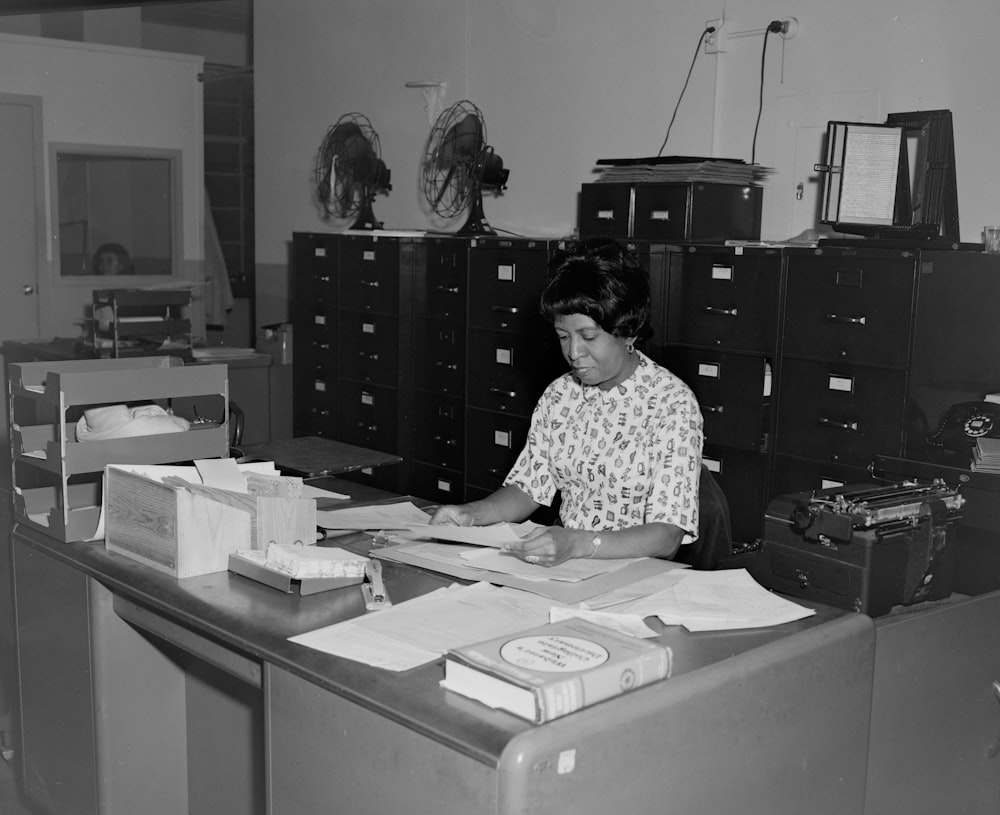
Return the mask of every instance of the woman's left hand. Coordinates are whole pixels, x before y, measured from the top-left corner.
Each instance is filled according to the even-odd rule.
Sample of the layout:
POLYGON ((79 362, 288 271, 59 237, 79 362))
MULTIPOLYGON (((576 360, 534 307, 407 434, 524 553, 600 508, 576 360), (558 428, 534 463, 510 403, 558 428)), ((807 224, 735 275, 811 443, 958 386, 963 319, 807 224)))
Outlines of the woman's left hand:
MULTIPOLYGON (((504 546, 502 551, 510 553, 529 563, 549 567, 563 562, 574 557, 585 557, 589 552, 589 545, 581 547, 581 542, 587 544, 586 534, 578 530, 572 530, 553 526, 536 530, 533 534, 519 542, 504 546)), ((594 533, 588 533, 592 539, 594 533)))

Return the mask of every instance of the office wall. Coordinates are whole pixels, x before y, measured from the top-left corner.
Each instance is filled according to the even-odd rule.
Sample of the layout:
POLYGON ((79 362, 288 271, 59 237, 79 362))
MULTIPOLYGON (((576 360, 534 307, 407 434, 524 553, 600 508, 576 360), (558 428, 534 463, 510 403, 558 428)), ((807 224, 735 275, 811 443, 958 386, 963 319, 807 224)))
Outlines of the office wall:
POLYGON ((446 79, 445 105, 467 97, 484 109, 490 141, 512 172, 505 195, 485 200, 486 216, 495 227, 521 234, 561 236, 574 229, 578 186, 591 177, 596 158, 657 154, 705 22, 726 12, 724 52, 714 57, 699 53, 665 153, 751 158, 758 105, 764 36, 758 32, 771 20, 795 16, 800 24, 793 39, 768 38, 762 110, 755 159, 777 169, 765 188, 764 238, 783 239, 814 220, 815 174, 804 171, 818 161, 825 122, 845 115, 881 122, 887 112, 946 107, 954 111, 962 238, 977 241, 983 224, 1000 220, 1000 199, 993 193, 992 134, 1000 130, 1000 107, 992 101, 992 80, 1000 60, 988 39, 1000 24, 1000 5, 993 0, 960 0, 944 6, 935 0, 840 0, 837 4, 815 0, 672 1, 630 0, 425 0, 348 0, 344 2, 255 0, 255 25, 258 311, 262 323, 287 318, 287 242, 292 231, 344 227, 321 219, 311 194, 313 160, 325 130, 342 113, 359 109, 371 118, 380 135, 384 157, 393 173, 393 192, 376 200, 375 211, 389 229, 441 228, 427 212, 416 184, 428 125, 420 92, 403 87, 409 80, 446 79), (796 184, 803 183, 802 201, 796 198, 796 184))
MULTIPOLYGON (((127 48, 0 34, 0 92, 40 97, 42 101, 42 126, 45 142, 44 155, 47 166, 50 143, 157 148, 182 151, 182 274, 187 280, 203 279, 204 242, 203 200, 202 88, 196 77, 203 63, 200 58, 127 48)), ((83 304, 91 301, 91 294, 72 281, 60 282, 54 277, 54 231, 48 199, 51 187, 47 176, 45 186, 47 222, 46 268, 39 270, 39 287, 42 297, 41 334, 74 336, 83 315, 83 304)), ((194 320, 204 327, 204 312, 200 309, 194 320)))

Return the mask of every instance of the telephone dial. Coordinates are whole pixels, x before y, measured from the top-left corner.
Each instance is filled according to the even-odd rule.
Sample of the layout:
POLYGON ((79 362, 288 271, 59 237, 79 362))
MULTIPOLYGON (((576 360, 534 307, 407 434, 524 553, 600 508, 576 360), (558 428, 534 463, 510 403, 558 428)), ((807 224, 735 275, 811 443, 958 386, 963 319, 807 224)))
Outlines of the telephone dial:
POLYGON ((928 444, 938 447, 943 447, 957 451, 964 451, 980 437, 1000 438, 1000 404, 974 401, 958 403, 950 407, 938 430, 927 439, 928 444))

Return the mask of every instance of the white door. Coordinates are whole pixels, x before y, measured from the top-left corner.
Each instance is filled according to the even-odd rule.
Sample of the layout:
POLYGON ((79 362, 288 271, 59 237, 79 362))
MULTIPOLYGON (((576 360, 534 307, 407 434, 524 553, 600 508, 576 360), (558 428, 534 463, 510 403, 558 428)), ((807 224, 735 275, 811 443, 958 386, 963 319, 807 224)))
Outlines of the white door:
MULTIPOLYGON (((0 131, 3 147, 0 151, 0 340, 37 338, 39 334, 39 264, 44 255, 43 169, 42 164, 41 99, 36 97, 0 94, 0 131)), ((0 400, 0 433, 3 440, 8 438, 6 397, 0 400)))
POLYGON ((797 236, 804 230, 818 228, 820 176, 813 168, 815 164, 823 162, 826 131, 828 121, 873 122, 885 121, 880 112, 879 94, 873 90, 818 95, 778 97, 776 105, 774 156, 784 157, 780 171, 767 182, 765 200, 769 205, 767 234, 779 240, 797 236))

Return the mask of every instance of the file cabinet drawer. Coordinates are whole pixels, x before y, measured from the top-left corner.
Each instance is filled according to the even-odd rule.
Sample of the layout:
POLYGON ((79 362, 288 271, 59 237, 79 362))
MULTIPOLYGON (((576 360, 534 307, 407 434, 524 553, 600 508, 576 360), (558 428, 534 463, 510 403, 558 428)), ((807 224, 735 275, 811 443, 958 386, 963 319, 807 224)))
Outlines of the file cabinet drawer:
POLYGON ((625 238, 631 236, 631 218, 633 199, 633 189, 631 185, 619 183, 591 183, 581 185, 579 205, 579 231, 582 236, 600 235, 617 238, 625 238))
POLYGON ((672 254, 667 297, 667 338, 669 342, 766 353, 774 353, 777 336, 781 257, 779 253, 739 256, 726 252, 712 253, 702 251, 672 254))
POLYGON ((464 435, 465 425, 463 404, 460 398, 450 398, 431 393, 420 392, 416 397, 415 412, 416 417, 415 426, 418 430, 413 437, 413 452, 416 460, 442 467, 461 470, 464 463, 464 435))
POLYGON ((390 385, 395 385, 398 378, 398 320, 384 315, 342 313, 338 331, 340 350, 340 375, 345 378, 390 385))
POLYGON ((838 462, 818 462, 778 455, 775 459, 772 481, 771 497, 797 492, 832 489, 853 484, 875 483, 874 479, 866 467, 846 465, 838 462))
POLYGON ((553 333, 546 344, 541 346, 532 336, 476 330, 470 332, 468 388, 468 399, 470 406, 522 415, 530 415, 538 398, 544 389, 564 368, 553 333), (551 359, 551 364, 546 364, 546 358, 551 359))
POLYGON ((413 468, 413 479, 415 484, 419 485, 420 497, 442 504, 449 503, 460 503, 466 501, 463 480, 463 473, 459 470, 454 470, 433 466, 415 461, 413 468))
POLYGON ((341 381, 337 398, 338 432, 337 438, 343 441, 388 452, 397 452, 397 413, 398 397, 395 389, 341 381))
POLYGON ((751 450, 759 450, 765 446, 765 435, 769 419, 769 397, 764 396, 764 359, 760 357, 704 350, 671 348, 667 352, 667 367, 687 384, 695 394, 702 412, 706 442, 751 450))
POLYGON ((467 265, 465 243, 453 241, 443 245, 440 241, 430 241, 426 247, 426 272, 423 290, 423 303, 417 302, 415 312, 433 318, 464 321, 466 313, 467 285, 466 280, 467 265))
POLYGON ((915 280, 915 261, 909 258, 861 257, 847 256, 793 257, 789 260, 786 305, 784 349, 786 354, 873 364, 905 365, 908 358, 915 280))
POLYGON ((526 418, 504 415, 482 410, 468 409, 467 414, 467 426, 468 458, 466 470, 468 483, 490 491, 499 488, 521 451, 526 441, 530 421, 526 418))
POLYGON ((766 504, 765 485, 766 459, 763 454, 706 444, 703 451, 703 463, 712 473, 726 497, 730 512, 731 529, 734 541, 752 541, 761 535, 763 523, 763 511, 766 504))
POLYGON ((786 359, 781 373, 779 431, 776 448, 779 453, 864 467, 878 454, 897 454, 901 449, 903 434, 903 412, 906 378, 904 372, 869 367, 786 359))
POLYGON ((368 238, 344 237, 340 245, 340 266, 343 272, 340 276, 340 307, 352 310, 388 313, 397 313, 399 309, 399 243, 394 241, 379 241, 368 238))
POLYGON ((494 330, 504 330, 519 333, 538 333, 544 328, 551 329, 539 313, 539 296, 546 278, 548 259, 547 244, 524 241, 494 241, 472 250, 469 257, 469 324, 473 326, 494 330))
POLYGON ((454 322, 438 320, 417 321, 416 330, 417 341, 413 350, 417 381, 420 387, 452 396, 460 396, 464 394, 465 382, 465 335, 463 326, 454 322))

